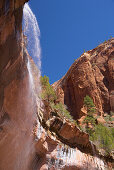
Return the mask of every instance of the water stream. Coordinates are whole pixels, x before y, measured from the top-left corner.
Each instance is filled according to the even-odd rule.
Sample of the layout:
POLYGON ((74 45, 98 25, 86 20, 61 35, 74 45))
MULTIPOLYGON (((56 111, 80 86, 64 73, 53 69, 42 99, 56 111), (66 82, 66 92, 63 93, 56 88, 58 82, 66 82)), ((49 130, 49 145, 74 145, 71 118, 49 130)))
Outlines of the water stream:
POLYGON ((29 74, 30 83, 36 100, 37 106, 39 108, 41 103, 40 94, 41 90, 40 79, 41 73, 40 68, 41 70, 41 56, 40 39, 40 30, 38 24, 38 23, 35 16, 29 6, 27 2, 24 6, 23 13, 23 38, 24 44, 26 47, 29 54, 28 55, 28 62, 27 66, 29 74), (35 62, 36 66, 34 64, 35 62))
POLYGON ((98 158, 94 156, 94 157, 91 156, 83 153, 76 148, 73 149, 66 145, 58 145, 56 149, 56 150, 53 151, 52 156, 52 157, 56 159, 55 160, 51 158, 52 159, 49 159, 48 165, 51 169, 53 166, 54 165, 55 166, 57 170, 62 169, 64 169, 65 165, 67 167, 80 167, 84 170, 104 170, 105 168, 104 162, 98 158))
POLYGON ((23 26, 24 36, 26 36, 25 38, 27 42, 27 49, 29 53, 29 54, 37 65, 39 70, 41 69, 41 55, 40 40, 40 30, 38 24, 38 23, 35 16, 29 6, 27 2, 24 6, 23 21, 23 26))

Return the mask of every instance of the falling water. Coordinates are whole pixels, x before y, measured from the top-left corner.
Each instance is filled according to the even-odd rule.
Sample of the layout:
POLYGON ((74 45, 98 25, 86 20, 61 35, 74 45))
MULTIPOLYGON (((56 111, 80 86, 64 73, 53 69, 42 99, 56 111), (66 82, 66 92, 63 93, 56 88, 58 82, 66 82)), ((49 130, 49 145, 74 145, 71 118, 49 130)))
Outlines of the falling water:
MULTIPOLYGON (((27 2, 24 7, 23 22, 23 29, 24 35, 21 36, 24 36, 24 43, 27 47, 27 49, 26 54, 28 50, 28 54, 29 52, 28 56, 30 55, 34 61, 36 65, 36 66, 33 64, 32 66, 33 61, 29 59, 31 58, 29 56, 28 59, 27 69, 28 68, 30 82, 32 91, 33 91, 35 97, 38 110, 39 110, 41 104, 42 104, 41 100, 39 96, 40 96, 41 87, 40 83, 40 79, 41 73, 40 74, 41 64, 41 54, 40 41, 39 36, 40 38, 40 30, 38 24, 38 23, 35 16, 29 6, 27 2), (34 69, 35 66, 36 69, 34 69), (37 78, 34 78, 35 77, 37 78)), ((37 138, 39 139, 41 135, 43 130, 41 125, 38 119, 37 121, 37 138)))
MULTIPOLYGON (((40 30, 38 24, 38 23, 35 16, 29 6, 27 2, 24 7, 23 21, 24 43, 27 47, 27 50, 29 54, 28 56, 30 55, 34 61, 38 68, 37 71, 35 69, 34 73, 35 71, 35 75, 37 78, 37 82, 38 90, 37 92, 40 93, 41 88, 40 84, 40 80, 39 80, 41 75, 40 71, 41 67, 41 54, 40 41, 39 36, 40 38, 40 30)), ((36 95, 36 88, 33 76, 33 70, 32 65, 30 61, 30 58, 28 58, 28 63, 27 67, 28 67, 29 76, 31 84, 31 88, 33 89, 37 104, 39 105, 40 101, 39 97, 38 99, 38 94, 36 95)))
POLYGON ((37 91, 39 94, 41 89, 40 83, 40 79, 41 73, 40 74, 41 64, 41 54, 40 41, 39 36, 40 38, 40 30, 38 24, 38 23, 35 16, 29 6, 27 2, 24 7, 23 22, 23 29, 24 35, 21 36, 24 36, 24 43, 27 47, 27 50, 30 56, 31 56, 38 68, 37 71, 35 69, 34 73, 35 71, 35 75, 37 78, 37 85, 38 87, 36 91, 36 88, 33 76, 33 70, 32 65, 30 61, 30 58, 28 57, 28 66, 27 64, 29 75, 31 86, 32 90, 33 89, 37 104, 39 105, 40 101, 39 102, 38 94, 36 95, 37 91))
POLYGON ((58 145, 56 149, 57 150, 54 150, 52 154, 54 159, 55 158, 56 158, 55 160, 51 159, 48 159, 49 162, 48 163, 49 168, 52 168, 54 164, 54 166, 55 166, 57 170, 62 169, 64 169, 65 165, 67 167, 78 167, 83 169, 84 170, 88 170, 86 169, 91 170, 91 169, 94 170, 102 170, 106 169, 104 168, 105 166, 103 161, 96 157, 93 157, 89 155, 87 155, 83 153, 76 148, 73 149, 66 145, 58 145))
POLYGON ((24 7, 24 11, 23 18, 24 18, 23 23, 23 27, 24 35, 27 37, 25 38, 27 42, 27 49, 29 53, 29 54, 33 59, 36 64, 37 64, 39 71, 41 67, 41 57, 40 59, 41 55, 40 41, 39 36, 40 38, 40 30, 38 24, 38 23, 35 16, 27 3, 26 3, 24 7))

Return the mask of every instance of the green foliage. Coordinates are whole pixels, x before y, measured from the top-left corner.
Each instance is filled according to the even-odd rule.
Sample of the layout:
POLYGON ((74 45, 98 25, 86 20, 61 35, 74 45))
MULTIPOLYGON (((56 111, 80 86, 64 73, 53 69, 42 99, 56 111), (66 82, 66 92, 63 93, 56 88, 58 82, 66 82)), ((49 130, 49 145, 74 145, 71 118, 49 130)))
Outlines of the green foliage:
POLYGON ((114 112, 112 110, 110 113, 110 116, 114 116, 114 112))
POLYGON ((90 123, 93 129, 96 123, 96 120, 93 115, 94 112, 95 114, 96 108, 95 110, 95 106, 92 99, 87 95, 86 96, 84 99, 84 104, 87 108, 87 116, 85 118, 83 122, 83 124, 86 124, 86 131, 88 134, 90 130, 91 132, 91 128, 89 127, 90 123))
POLYGON ((89 113, 85 118, 83 122, 84 125, 85 123, 85 129, 86 133, 88 133, 91 137, 91 135, 94 131, 96 123, 96 120, 93 115, 89 115, 89 113))
POLYGON ((106 122, 110 121, 110 115, 108 115, 104 117, 104 119, 106 122))
POLYGON ((48 78, 45 74, 43 78, 43 76, 41 76, 41 83, 43 87, 46 87, 49 83, 49 76, 48 78))
POLYGON ((87 95, 86 96, 84 99, 84 104, 87 108, 87 113, 90 114, 95 113, 96 109, 95 110, 95 106, 92 99, 87 95))
POLYGON ((68 111, 66 106, 60 102, 56 104, 55 103, 57 102, 55 102, 57 98, 56 95, 55 91, 54 90, 50 84, 49 82, 49 78, 46 76, 42 77, 41 75, 42 94, 41 92, 41 95, 42 99, 47 101, 48 102, 53 114, 57 115, 56 114, 56 113, 61 117, 65 118, 72 122, 74 121, 72 117, 68 111))
POLYGON ((90 122, 91 124, 91 125, 95 126, 96 122, 96 119, 91 115, 87 115, 84 120, 83 123, 86 123, 88 125, 90 122))
POLYGON ((50 104, 50 105, 52 109, 52 111, 56 111, 59 115, 64 117, 71 121, 73 121, 73 119, 69 112, 68 111, 65 105, 60 102, 60 103, 55 104, 53 103, 50 104))
POLYGON ((56 100, 56 98, 57 98, 54 90, 50 84, 49 82, 49 78, 48 77, 44 75, 44 76, 45 77, 41 76, 41 80, 42 90, 41 97, 43 100, 47 100, 49 102, 54 102, 52 101, 56 100))
POLYGON ((105 121, 107 122, 111 121, 114 121, 114 117, 112 117, 109 115, 108 115, 104 117, 105 121))
POLYGON ((90 134, 90 139, 95 142, 97 143, 98 147, 103 149, 107 152, 105 153, 108 154, 114 149, 114 128, 109 128, 103 125, 103 124, 100 124, 96 125, 96 126, 94 131, 95 132, 90 134))
POLYGON ((114 138, 114 128, 110 128, 111 130, 112 135, 114 138))
MULTIPOLYGON (((106 125, 100 124, 99 125, 96 119, 94 114, 96 111, 95 106, 92 99, 88 96, 87 95, 84 99, 84 104, 87 108, 87 115, 84 120, 83 123, 85 126, 85 131, 89 134, 90 138, 94 143, 95 141, 95 143, 99 149, 101 149, 105 150, 105 154, 110 154, 111 151, 114 150, 114 128, 108 127, 106 123, 106 125)), ((111 115, 107 115, 104 119, 108 122, 109 121, 113 121, 113 118, 110 116, 113 116, 113 113, 109 114, 111 115)))

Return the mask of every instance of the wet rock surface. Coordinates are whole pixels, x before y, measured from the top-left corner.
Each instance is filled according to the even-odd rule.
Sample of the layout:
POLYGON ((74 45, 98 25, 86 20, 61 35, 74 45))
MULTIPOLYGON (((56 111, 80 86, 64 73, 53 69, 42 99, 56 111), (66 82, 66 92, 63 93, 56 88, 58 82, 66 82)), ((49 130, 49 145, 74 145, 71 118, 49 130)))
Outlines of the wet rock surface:
MULTIPOLYGON (((57 136, 48 131, 47 133, 42 133, 40 141, 41 141, 44 143, 45 140, 47 147, 48 145, 48 150, 42 154, 40 154, 39 149, 36 148, 38 154, 37 157, 39 158, 37 164, 37 170, 49 170, 47 169, 54 170, 64 170, 69 169, 80 170, 84 169, 85 170, 90 169, 97 170, 103 170, 107 167, 101 159, 100 161, 100 158, 95 157, 95 155, 93 156, 83 153, 76 148, 72 148, 67 145, 65 145, 59 140, 57 136)), ((38 143, 39 145, 39 140, 38 143)))
POLYGON ((32 133, 35 116, 34 117, 35 111, 35 104, 33 95, 31 90, 30 79, 28 74, 27 61, 27 56, 26 52, 22 53, 22 22, 23 6, 26 0, 15 0, 17 1, 9 0, 1 0, 0 3, 0 170, 30 170, 32 160, 34 156, 34 150, 33 137, 32 133))

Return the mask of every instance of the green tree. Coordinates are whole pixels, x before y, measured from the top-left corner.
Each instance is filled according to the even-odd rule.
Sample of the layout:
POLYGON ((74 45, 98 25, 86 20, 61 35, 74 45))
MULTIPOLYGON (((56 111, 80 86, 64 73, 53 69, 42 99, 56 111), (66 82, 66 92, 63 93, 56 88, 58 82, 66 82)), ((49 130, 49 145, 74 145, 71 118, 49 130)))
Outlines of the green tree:
POLYGON ((114 149, 114 137, 113 132, 114 134, 114 128, 110 128, 103 125, 103 124, 100 124, 96 125, 94 133, 93 132, 90 136, 90 139, 96 143, 98 147, 104 149, 107 155, 108 154, 114 149))
MULTIPOLYGON (((86 106, 87 110, 87 115, 84 120, 83 123, 85 125, 85 129, 86 131, 89 135, 91 141, 95 142, 95 143, 99 149, 102 149, 106 152, 104 153, 109 155, 112 150, 114 150, 114 128, 110 128, 105 125, 102 124, 97 122, 95 117, 94 116, 95 111, 96 113, 96 109, 92 99, 88 96, 87 95, 84 99, 84 105, 86 106)), ((107 119, 110 120, 110 116, 109 115, 107 119)))
POLYGON ((96 109, 95 110, 95 106, 92 99, 87 95, 86 96, 84 99, 84 105, 86 106, 87 110, 87 115, 84 120, 83 123, 84 125, 85 123, 85 128, 86 132, 90 135, 93 133, 96 123, 96 119, 94 118, 93 113, 95 113, 96 109))
POLYGON ((95 110, 95 106, 93 102, 92 98, 90 98, 87 94, 85 98, 84 96, 84 104, 87 108, 87 113, 90 114, 95 113, 96 109, 95 110))
POLYGON ((44 101, 45 100, 49 102, 54 102, 52 101, 56 100, 57 96, 56 98, 56 94, 54 90, 50 84, 49 82, 49 78, 48 77, 44 75, 44 76, 45 77, 41 76, 41 82, 42 90, 41 97, 44 101))

